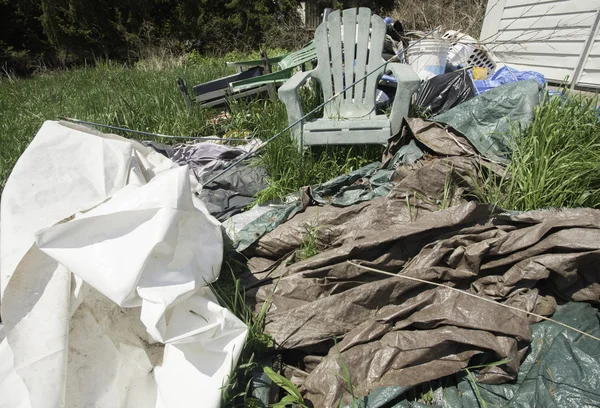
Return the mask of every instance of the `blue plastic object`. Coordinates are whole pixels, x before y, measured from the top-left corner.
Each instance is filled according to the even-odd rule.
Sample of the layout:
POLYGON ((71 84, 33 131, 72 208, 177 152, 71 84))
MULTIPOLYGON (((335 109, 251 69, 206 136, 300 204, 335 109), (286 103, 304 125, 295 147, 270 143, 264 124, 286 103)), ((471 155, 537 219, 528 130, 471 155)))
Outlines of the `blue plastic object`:
POLYGON ((386 25, 389 25, 393 23, 393 21, 391 17, 385 17, 384 20, 383 20, 386 25))
POLYGON ((532 79, 539 83, 541 87, 545 88, 546 82, 544 75, 535 71, 522 71, 506 66, 504 66, 497 71, 496 71, 492 77, 486 80, 474 80, 473 82, 475 86, 477 95, 506 83, 530 80, 532 79))

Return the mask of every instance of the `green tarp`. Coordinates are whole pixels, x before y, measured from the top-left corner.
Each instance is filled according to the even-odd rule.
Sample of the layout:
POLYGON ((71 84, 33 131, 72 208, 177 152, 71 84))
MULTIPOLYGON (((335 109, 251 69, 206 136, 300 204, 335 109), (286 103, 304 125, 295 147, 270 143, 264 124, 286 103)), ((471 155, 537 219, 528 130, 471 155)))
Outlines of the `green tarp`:
POLYGON ((530 80, 505 84, 484 93, 461 104, 440 115, 434 116, 431 120, 450 126, 464 135, 482 155, 501 161, 509 159, 511 148, 511 132, 513 126, 526 126, 532 122, 536 108, 542 100, 543 94, 542 89, 536 81, 530 80))

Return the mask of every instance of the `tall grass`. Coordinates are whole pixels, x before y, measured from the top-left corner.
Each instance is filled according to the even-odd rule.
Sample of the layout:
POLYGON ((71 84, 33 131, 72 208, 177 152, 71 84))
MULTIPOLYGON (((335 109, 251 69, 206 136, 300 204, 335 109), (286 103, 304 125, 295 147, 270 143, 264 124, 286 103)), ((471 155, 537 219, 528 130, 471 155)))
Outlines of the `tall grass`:
MULTIPOLYGON (((193 54, 187 61, 162 59, 155 56, 132 67, 107 61, 100 61, 93 67, 59 71, 24 79, 0 78, 0 192, 14 164, 45 120, 53 120, 60 116, 74 117, 79 119, 164 134, 204 136, 233 132, 248 133, 252 136, 265 140, 287 126, 287 117, 284 105, 278 101, 260 100, 231 102, 231 120, 218 125, 206 122, 216 112, 195 106, 189 114, 174 81, 179 77, 185 78, 189 86, 214 79, 234 72, 226 68, 225 61, 255 57, 256 55, 231 54, 221 58, 208 58, 193 54)), ((269 188, 257 197, 260 202, 283 197, 303 186, 323 182, 379 158, 381 147, 344 147, 314 148, 303 153, 299 153, 295 143, 287 133, 268 146, 255 163, 264 167, 270 175, 269 188)), ((302 96, 308 110, 319 102, 317 93, 307 92, 302 96)), ((269 53, 275 56, 283 51, 277 50, 269 53)))
POLYGON ((224 248, 224 258, 223 267, 218 281, 209 285, 222 306, 228 309, 249 327, 245 344, 241 352, 237 367, 232 367, 228 385, 221 389, 222 405, 226 407, 258 407, 262 405, 250 392, 255 373, 262 370, 261 361, 273 352, 274 343, 270 336, 264 331, 266 313, 270 305, 269 301, 265 302, 260 312, 255 314, 251 307, 246 303, 245 292, 238 276, 248 270, 243 258, 227 243, 224 248))
POLYGON ((135 129, 168 134, 194 135, 214 134, 214 129, 206 125, 207 112, 196 108, 190 115, 175 84, 176 77, 184 77, 191 83, 206 81, 228 73, 223 59, 212 59, 201 65, 176 65, 152 70, 147 64, 143 69, 129 68, 121 64, 100 61, 95 67, 58 71, 43 75, 13 80, 0 77, 0 156, 4 165, 0 175, 0 191, 3 186, 15 162, 45 120, 54 120, 61 115, 102 123, 118 125, 135 129))
POLYGON ((479 199, 507 210, 529 210, 551 207, 583 207, 600 208, 600 125, 597 106, 598 99, 578 95, 550 96, 537 108, 533 123, 526 128, 515 128, 513 154, 507 170, 507 176, 498 180, 491 176, 486 179, 477 194, 479 199))

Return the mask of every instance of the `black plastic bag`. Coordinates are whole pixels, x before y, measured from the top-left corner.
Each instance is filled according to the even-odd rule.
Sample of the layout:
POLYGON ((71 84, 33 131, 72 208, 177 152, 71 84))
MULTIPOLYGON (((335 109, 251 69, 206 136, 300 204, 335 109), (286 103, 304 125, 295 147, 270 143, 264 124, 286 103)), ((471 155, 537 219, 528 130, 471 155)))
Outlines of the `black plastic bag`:
POLYGON ((475 89, 471 79, 466 69, 439 75, 425 82, 418 88, 415 104, 418 112, 428 116, 442 113, 468 100, 475 96, 475 89))

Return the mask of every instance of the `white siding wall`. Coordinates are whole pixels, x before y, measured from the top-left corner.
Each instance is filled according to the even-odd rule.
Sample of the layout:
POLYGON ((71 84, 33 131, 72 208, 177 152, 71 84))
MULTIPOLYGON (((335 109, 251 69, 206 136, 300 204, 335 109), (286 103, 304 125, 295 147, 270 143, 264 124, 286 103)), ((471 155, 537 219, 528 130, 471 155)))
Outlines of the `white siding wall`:
POLYGON ((544 74, 550 82, 563 82, 568 75, 569 84, 575 77, 577 85, 600 87, 600 40, 598 36, 600 0, 489 0, 480 39, 491 51, 497 60, 520 69, 535 70, 544 74))

